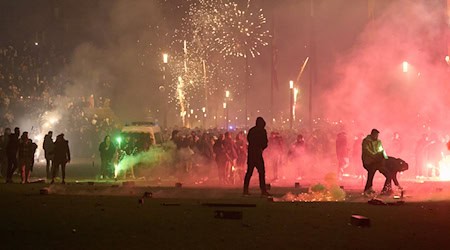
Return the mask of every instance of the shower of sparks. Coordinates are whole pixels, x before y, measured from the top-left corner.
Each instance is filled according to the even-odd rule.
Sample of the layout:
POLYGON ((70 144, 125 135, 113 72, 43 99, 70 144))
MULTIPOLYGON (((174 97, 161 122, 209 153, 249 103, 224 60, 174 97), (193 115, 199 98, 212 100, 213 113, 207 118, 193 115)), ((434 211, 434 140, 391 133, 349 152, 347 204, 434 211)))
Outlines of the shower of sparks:
MULTIPOLYGON (((187 115, 186 110, 193 108, 197 110, 206 105, 213 105, 227 88, 232 93, 239 93, 243 86, 244 82, 242 74, 242 57, 255 57, 260 55, 260 49, 268 44, 269 32, 266 28, 266 20, 261 9, 256 8, 251 0, 238 1, 228 0, 187 0, 177 7, 186 10, 180 28, 173 31, 171 41, 163 51, 170 54, 169 63, 165 65, 161 64, 161 69, 166 66, 169 85, 168 94, 170 102, 174 102, 182 118, 187 115)), ((235 94, 237 99, 240 94, 235 94)))
POLYGON ((260 55, 260 48, 268 45, 269 30, 265 29, 266 23, 266 19, 262 9, 256 9, 253 5, 251 0, 248 0, 244 7, 232 1, 220 0, 200 0, 192 4, 188 13, 188 17, 184 20, 189 23, 191 31, 195 41, 202 44, 204 52, 210 51, 219 53, 224 57, 245 57, 249 55, 253 57, 260 55))

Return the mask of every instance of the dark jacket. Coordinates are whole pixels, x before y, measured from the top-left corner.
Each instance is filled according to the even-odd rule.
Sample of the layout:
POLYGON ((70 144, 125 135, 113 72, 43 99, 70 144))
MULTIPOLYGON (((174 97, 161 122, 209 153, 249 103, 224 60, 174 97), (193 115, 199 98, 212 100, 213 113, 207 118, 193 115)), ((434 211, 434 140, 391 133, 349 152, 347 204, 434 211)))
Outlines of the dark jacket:
POLYGON ((264 127, 265 127, 265 122, 262 118, 258 118, 256 122, 256 126, 252 127, 249 131, 248 136, 247 134, 248 148, 248 159, 250 160, 255 158, 262 158, 262 154, 264 150, 268 147, 268 142, 267 133, 264 127))
POLYGON ((225 146, 225 141, 220 139, 216 141, 213 147, 213 152, 214 150, 216 162, 224 163, 225 162, 229 160, 230 160, 230 158, 227 153, 225 146))
POLYGON ((6 147, 6 152, 8 156, 13 156, 17 155, 17 154, 19 147, 19 135, 14 133, 15 134, 10 134, 10 135, 7 146, 6 147))
POLYGON ((56 141, 54 143, 54 161, 57 162, 66 162, 70 161, 70 152, 69 148, 68 141, 66 140, 62 137, 57 137, 56 141))
POLYGON ((45 152, 45 158, 48 159, 53 157, 54 151, 54 144, 53 140, 49 134, 45 135, 43 144, 43 148, 45 152))
POLYGON ((18 157, 20 161, 26 161, 31 163, 31 162, 33 159, 34 158, 33 145, 32 141, 30 139, 26 139, 26 140, 21 139, 19 142, 19 144, 18 157))
POLYGON ((116 149, 112 142, 110 144, 108 148, 107 149, 106 143, 104 140, 99 146, 100 156, 102 161, 111 161, 113 158, 116 152, 116 149))

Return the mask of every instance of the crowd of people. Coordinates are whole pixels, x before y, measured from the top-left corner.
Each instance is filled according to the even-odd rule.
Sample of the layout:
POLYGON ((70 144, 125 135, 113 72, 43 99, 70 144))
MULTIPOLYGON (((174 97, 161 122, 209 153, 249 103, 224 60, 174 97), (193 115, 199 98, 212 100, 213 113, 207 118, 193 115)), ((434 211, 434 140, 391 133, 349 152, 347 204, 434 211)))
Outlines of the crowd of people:
MULTIPOLYGON (((13 134, 10 128, 6 128, 3 135, 0 136, 0 167, 2 176, 5 178, 6 183, 13 183, 13 175, 18 171, 21 177, 21 183, 30 183, 30 175, 33 170, 35 162, 35 155, 38 145, 30 139, 26 131, 20 135, 20 128, 16 127, 13 134)), ((70 162, 70 153, 68 141, 64 139, 64 134, 59 134, 53 143, 52 135, 51 131, 46 135, 43 146, 45 153, 45 157, 47 161, 47 177, 49 180, 51 175, 51 183, 54 183, 59 167, 61 167, 62 179, 62 183, 65 183, 65 165, 70 162)))
POLYGON ((45 132, 50 129, 61 131, 70 136, 71 141, 78 146, 73 153, 78 157, 91 157, 102 133, 110 133, 117 128, 118 122, 109 106, 110 99, 99 96, 74 96, 67 92, 67 87, 72 84, 71 79, 62 71, 70 62, 67 56, 70 52, 60 46, 46 42, 38 42, 29 40, 20 42, 14 41, 0 43, 0 128, 4 128, 13 124, 18 124, 22 127, 27 126, 29 137, 40 143, 45 132))

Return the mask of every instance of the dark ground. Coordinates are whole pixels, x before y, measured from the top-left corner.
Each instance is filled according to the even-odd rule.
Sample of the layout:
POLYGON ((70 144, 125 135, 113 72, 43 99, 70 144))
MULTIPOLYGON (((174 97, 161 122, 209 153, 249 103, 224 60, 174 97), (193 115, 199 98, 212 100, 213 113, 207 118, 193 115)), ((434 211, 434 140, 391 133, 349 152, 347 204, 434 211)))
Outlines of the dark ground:
MULTIPOLYGON (((201 186, 177 188, 173 187, 160 187, 148 182, 136 182, 137 187, 123 187, 120 183, 95 183, 92 187, 85 182, 75 183, 74 178, 67 185, 56 184, 49 187, 50 195, 40 195, 40 189, 50 185, 44 183, 23 185, 19 184, 0 184, 0 231, 1 249, 207 249, 411 249, 447 249, 450 242, 450 200, 447 196, 450 185, 443 183, 438 184, 440 188, 436 190, 436 184, 410 184, 410 189, 435 191, 425 198, 406 197, 404 206, 378 206, 367 204, 368 199, 361 196, 358 190, 347 190, 347 202, 271 202, 259 196, 256 189, 252 190, 254 195, 242 198, 240 187, 220 188, 201 186), (240 220, 220 219, 214 218, 214 210, 242 211, 244 217, 240 220), (358 214, 370 217, 372 227, 362 228, 350 225, 351 214, 358 214), (256 204, 256 207, 244 208, 239 207, 231 208, 202 206, 206 202, 229 203, 245 203, 256 204), (153 198, 145 198, 143 204, 137 203, 145 191, 153 192, 153 198), (176 206, 166 206, 170 204, 180 204, 176 206)), ((289 192, 299 193, 306 190, 283 187, 275 187, 271 191, 278 198, 289 192)))

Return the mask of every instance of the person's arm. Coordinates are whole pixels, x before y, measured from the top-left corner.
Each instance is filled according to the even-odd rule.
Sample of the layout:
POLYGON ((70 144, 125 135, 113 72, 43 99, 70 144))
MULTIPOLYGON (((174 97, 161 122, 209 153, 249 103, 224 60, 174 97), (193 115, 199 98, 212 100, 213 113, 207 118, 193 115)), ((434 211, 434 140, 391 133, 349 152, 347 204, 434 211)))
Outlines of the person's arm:
POLYGON ((382 145, 381 141, 379 141, 379 147, 378 151, 381 151, 383 155, 384 159, 388 159, 387 153, 386 152, 383 146, 382 145))
POLYGON ((263 137, 262 145, 261 145, 263 150, 267 148, 268 144, 268 142, 267 133, 265 129, 264 128, 263 137))
POLYGON ((366 141, 365 139, 363 142, 363 150, 369 153, 373 156, 374 156, 378 153, 376 152, 370 147, 372 145, 370 145, 371 143, 366 141))
POLYGON ((71 160, 70 151, 68 141, 66 142, 67 144, 67 162, 70 162, 71 160))

